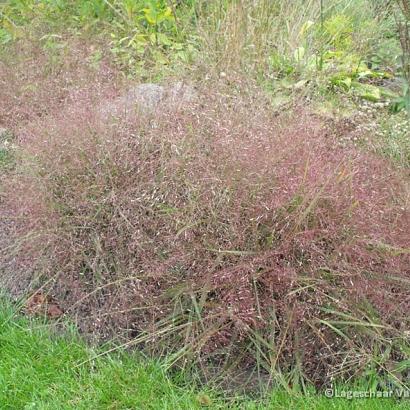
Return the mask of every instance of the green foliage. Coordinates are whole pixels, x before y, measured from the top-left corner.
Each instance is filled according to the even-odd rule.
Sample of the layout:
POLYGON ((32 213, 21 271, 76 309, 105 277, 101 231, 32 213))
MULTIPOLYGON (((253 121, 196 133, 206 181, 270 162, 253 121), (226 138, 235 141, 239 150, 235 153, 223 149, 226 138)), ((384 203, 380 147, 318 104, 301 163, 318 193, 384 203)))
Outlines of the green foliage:
POLYGON ((0 170, 7 168, 10 162, 10 156, 8 152, 4 149, 0 148, 0 170))
POLYGON ((4 45, 12 41, 13 38, 11 34, 5 29, 4 28, 0 28, 0 44, 4 45))
POLYGON ((323 27, 321 34, 325 39, 326 43, 334 49, 338 50, 349 51, 351 50, 353 43, 353 37, 354 29, 353 22, 351 17, 344 14, 337 14, 332 16, 324 22, 323 27))
POLYGON ((188 61, 194 50, 192 43, 188 41, 184 31, 179 28, 177 22, 182 20, 175 15, 181 8, 170 7, 166 0, 59 0, 55 1, 45 0, 9 0, 0 10, 0 44, 6 44, 14 40, 35 34, 37 37, 65 35, 68 31, 71 35, 89 35, 95 32, 102 33, 118 61, 123 67, 132 72, 139 72, 156 64, 163 65, 178 61, 188 61))
POLYGON ((102 0, 87 0, 79 3, 79 19, 85 21, 91 19, 109 19, 111 18, 109 10, 107 6, 107 3, 102 0))
POLYGON ((144 70, 144 67, 154 64, 165 65, 179 60, 185 62, 189 59, 189 55, 194 52, 193 46, 187 42, 183 35, 181 35, 177 27, 176 18, 171 8, 163 1, 153 1, 142 3, 138 6, 136 2, 124 1, 119 9, 124 18, 116 22, 115 26, 116 30, 111 32, 111 49, 121 64, 126 67, 135 68, 140 72, 144 70))
POLYGON ((383 64, 394 59, 386 50, 393 50, 392 44, 382 50, 382 57, 377 59, 380 39, 385 38, 385 27, 392 28, 380 16, 380 5, 368 0, 360 0, 356 2, 330 0, 321 10, 319 0, 299 1, 286 4, 278 0, 268 0, 232 2, 228 0, 203 2, 195 0, 186 1, 146 0, 9 0, 1 7, 0 24, 0 44, 5 44, 39 30, 40 37, 52 34, 72 33, 80 35, 97 32, 109 46, 119 64, 126 70, 134 74, 146 74, 163 71, 164 66, 175 67, 192 62, 196 59, 205 60, 224 71, 230 67, 236 69, 254 70, 258 77, 267 80, 273 77, 289 76, 297 80, 320 76, 330 80, 331 84, 339 86, 337 76, 350 77, 346 82, 342 78, 341 88, 350 88, 349 81, 358 80, 356 70, 359 76, 365 69, 356 67, 370 60, 379 62, 372 72, 383 71, 383 64))
POLYGON ((348 70, 338 72, 330 77, 330 83, 334 86, 346 92, 351 92, 359 97, 369 101, 378 102, 384 97, 391 95, 385 93, 382 88, 371 83, 374 79, 388 79, 392 77, 389 74, 375 71, 369 69, 362 62, 354 69, 346 69, 348 70))
POLYGON ((405 84, 402 95, 393 102, 392 109, 393 112, 398 112, 404 109, 410 115, 410 3, 406 0, 396 0, 400 12, 398 17, 396 17, 396 24, 399 35, 400 43, 402 51, 401 60, 400 73, 405 82, 405 84))
POLYGON ((10 151, 6 149, 0 147, 0 173, 1 175, 1 171, 5 171, 10 169, 13 167, 14 161, 14 157, 10 151))

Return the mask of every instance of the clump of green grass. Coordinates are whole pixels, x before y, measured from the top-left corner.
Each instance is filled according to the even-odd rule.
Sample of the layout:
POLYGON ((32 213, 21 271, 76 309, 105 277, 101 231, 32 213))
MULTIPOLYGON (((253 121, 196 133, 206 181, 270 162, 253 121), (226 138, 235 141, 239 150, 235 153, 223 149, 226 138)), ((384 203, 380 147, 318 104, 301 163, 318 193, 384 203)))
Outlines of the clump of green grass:
POLYGON ((4 171, 9 170, 12 168, 14 161, 13 145, 12 143, 14 138, 12 134, 8 130, 0 129, 0 171, 4 171))
POLYGON ((12 159, 10 153, 5 149, 0 148, 0 169, 7 169, 12 161, 12 159))

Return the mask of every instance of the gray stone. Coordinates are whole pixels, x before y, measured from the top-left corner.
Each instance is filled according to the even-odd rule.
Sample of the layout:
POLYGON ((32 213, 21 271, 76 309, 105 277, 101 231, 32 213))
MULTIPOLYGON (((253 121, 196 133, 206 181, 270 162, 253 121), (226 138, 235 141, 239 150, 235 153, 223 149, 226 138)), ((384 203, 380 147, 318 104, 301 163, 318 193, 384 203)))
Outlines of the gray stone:
POLYGON ((193 101, 197 98, 197 94, 193 87, 182 82, 178 82, 167 86, 163 86, 150 83, 146 83, 138 85, 130 89, 123 95, 111 101, 105 102, 99 107, 99 114, 102 120, 117 117, 127 117, 139 114, 147 114, 152 113, 160 107, 167 108, 178 108, 183 105, 193 101))

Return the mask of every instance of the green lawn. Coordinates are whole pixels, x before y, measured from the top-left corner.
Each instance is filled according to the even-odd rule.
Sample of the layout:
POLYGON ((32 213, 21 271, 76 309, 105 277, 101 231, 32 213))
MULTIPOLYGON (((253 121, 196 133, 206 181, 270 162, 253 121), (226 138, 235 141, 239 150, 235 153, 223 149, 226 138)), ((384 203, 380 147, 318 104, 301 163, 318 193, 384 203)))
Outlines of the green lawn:
POLYGON ((408 408, 408 402, 403 401, 401 405, 391 400, 383 399, 356 400, 336 399, 329 399, 322 395, 303 396, 293 395, 283 392, 276 392, 264 402, 240 397, 227 399, 213 392, 205 391, 198 391, 191 387, 178 385, 164 374, 160 364, 142 359, 138 356, 123 352, 112 355, 106 355, 82 365, 78 365, 98 354, 98 350, 88 347, 73 331, 67 330, 64 336, 56 334, 56 331, 42 322, 29 320, 17 314, 15 309, 2 299, 0 311, 0 409, 53 409, 188 409, 210 408, 215 409, 235 408, 246 409, 365 409, 408 408))

